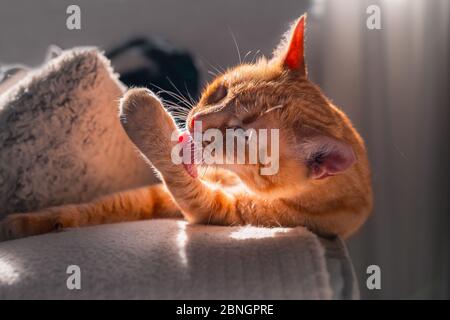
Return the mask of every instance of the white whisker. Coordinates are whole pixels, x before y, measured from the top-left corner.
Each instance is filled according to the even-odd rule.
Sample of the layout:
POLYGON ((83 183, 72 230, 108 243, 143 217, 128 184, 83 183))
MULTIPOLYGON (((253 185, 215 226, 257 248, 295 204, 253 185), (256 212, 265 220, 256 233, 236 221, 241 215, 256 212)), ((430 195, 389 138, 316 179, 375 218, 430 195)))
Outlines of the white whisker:
POLYGON ((206 58, 202 57, 200 59, 205 62, 217 72, 216 76, 221 74, 225 73, 224 67, 223 69, 220 65, 219 68, 214 65, 207 60, 206 58))
MULTIPOLYGON (((175 89, 178 93, 181 98, 182 98, 183 102, 184 102, 192 108, 193 106, 193 105, 192 101, 189 102, 188 98, 186 98, 176 86, 170 79, 169 77, 166 77, 169 82, 175 89)), ((187 87, 186 90, 188 93, 187 87)))
POLYGON ((253 57, 251 61, 251 63, 255 63, 254 62, 257 56, 260 52, 260 50, 257 50, 253 57))
POLYGON ((248 51, 245 55, 243 59, 244 64, 246 59, 252 52, 251 49, 250 51, 248 51))
POLYGON ((279 105, 275 106, 271 108, 270 108, 263 113, 267 113, 284 107, 284 105, 279 105))
POLYGON ((185 97, 181 96, 174 92, 167 90, 164 89, 158 86, 153 84, 153 86, 160 90, 157 94, 164 93, 168 94, 168 95, 177 100, 181 103, 185 104, 187 107, 192 108, 193 106, 185 97))
POLYGON ((239 64, 242 64, 241 56, 240 53, 237 41, 230 27, 228 25, 228 29, 231 35, 235 45, 237 52, 239 60, 239 64))

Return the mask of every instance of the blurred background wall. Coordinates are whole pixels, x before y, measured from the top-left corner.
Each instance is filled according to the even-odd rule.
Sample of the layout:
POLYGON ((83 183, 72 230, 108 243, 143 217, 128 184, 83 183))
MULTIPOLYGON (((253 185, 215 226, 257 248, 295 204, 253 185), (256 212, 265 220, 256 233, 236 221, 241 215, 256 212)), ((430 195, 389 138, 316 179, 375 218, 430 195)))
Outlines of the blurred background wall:
POLYGON ((231 33, 235 36, 242 57, 251 49, 250 58, 257 52, 269 55, 290 22, 307 10, 309 14, 307 37, 307 60, 310 78, 322 87, 325 93, 349 115, 367 143, 373 168, 373 179, 376 202, 374 214, 358 234, 348 241, 363 298, 449 298, 449 234, 450 228, 448 191, 449 183, 449 131, 449 2, 445 0, 371 0, 318 0, 314 1, 284 0, 211 1, 207 0, 176 1, 172 0, 102 0, 90 1, 42 0, 38 2, 19 0, 0 0, 0 62, 36 65, 42 62, 47 48, 52 43, 66 49, 78 45, 93 45, 108 50, 136 36, 161 36, 177 46, 188 50, 198 59, 203 81, 210 79, 208 71, 237 64, 238 57, 231 33), (366 290, 366 267, 372 264, 380 265, 382 274, 382 290, 366 290), (66 30, 66 7, 77 3, 81 8, 82 30, 66 30), (369 30, 366 26, 366 8, 374 3, 381 8, 381 30, 369 30))
POLYGON ((385 1, 351 0, 345 1, 324 1, 317 19, 312 19, 310 39, 312 77, 336 103, 348 113, 366 140, 372 165, 375 200, 375 211, 369 222, 359 234, 350 240, 351 253, 355 260, 355 267, 360 277, 363 296, 377 298, 449 298, 449 234, 450 228, 448 191, 449 175, 449 42, 449 22, 450 6, 448 1, 394 0, 385 1), (368 264, 374 263, 380 266, 383 274, 382 291, 366 291, 362 277, 368 264), (381 30, 367 30, 365 9, 372 4, 379 4, 381 11, 381 30))

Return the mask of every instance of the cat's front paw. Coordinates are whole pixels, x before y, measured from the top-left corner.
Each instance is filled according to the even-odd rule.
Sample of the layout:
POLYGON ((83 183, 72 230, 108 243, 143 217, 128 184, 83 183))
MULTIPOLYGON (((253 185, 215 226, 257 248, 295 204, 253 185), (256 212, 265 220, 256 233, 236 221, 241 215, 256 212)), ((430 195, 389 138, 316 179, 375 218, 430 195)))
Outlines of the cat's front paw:
POLYGON ((160 100, 154 93, 147 89, 141 88, 136 88, 128 91, 121 100, 120 109, 120 121, 125 131, 131 140, 150 161, 155 161, 162 157, 166 157, 170 154, 171 138, 173 132, 177 130, 175 123, 169 114, 164 108, 160 100))
POLYGON ((16 214, 12 214, 0 221, 0 241, 10 240, 56 231, 62 229, 62 224, 52 215, 45 215, 37 213, 18 213, 16 214))
POLYGON ((127 133, 133 133, 133 130, 153 124, 157 124, 156 120, 164 113, 164 109, 160 100, 151 90, 144 88, 135 88, 127 91, 122 98, 120 102, 120 120, 127 133))

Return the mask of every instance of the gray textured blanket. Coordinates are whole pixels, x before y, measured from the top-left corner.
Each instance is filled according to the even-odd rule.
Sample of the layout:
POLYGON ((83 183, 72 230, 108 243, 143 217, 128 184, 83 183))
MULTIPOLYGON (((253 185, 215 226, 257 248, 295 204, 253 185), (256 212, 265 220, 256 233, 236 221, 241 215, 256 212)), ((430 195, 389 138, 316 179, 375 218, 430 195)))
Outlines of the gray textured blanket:
POLYGON ((333 298, 348 299, 358 297, 350 263, 340 240, 336 239, 325 245, 313 234, 301 227, 292 229, 284 228, 229 227, 190 225, 181 220, 151 220, 146 221, 90 227, 0 243, 0 299, 23 298, 76 298, 99 299, 103 298, 194 299, 329 299, 333 298), (66 285, 69 276, 66 272, 69 265, 77 265, 81 272, 81 290, 69 290, 66 285))

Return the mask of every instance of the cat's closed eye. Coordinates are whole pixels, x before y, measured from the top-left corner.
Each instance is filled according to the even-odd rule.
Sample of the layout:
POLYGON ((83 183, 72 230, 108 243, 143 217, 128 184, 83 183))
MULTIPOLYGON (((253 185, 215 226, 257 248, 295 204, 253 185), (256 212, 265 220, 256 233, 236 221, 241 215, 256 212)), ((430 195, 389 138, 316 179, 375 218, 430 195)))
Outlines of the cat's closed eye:
POLYGON ((246 116, 242 121, 243 124, 249 124, 257 120, 255 119, 258 119, 259 115, 260 114, 251 114, 253 115, 246 116))
POLYGON ((223 84, 221 84, 209 95, 206 101, 207 104, 209 105, 217 103, 222 100, 227 96, 228 92, 228 91, 227 87, 223 84))

